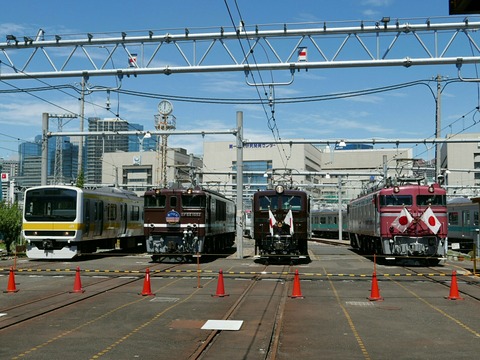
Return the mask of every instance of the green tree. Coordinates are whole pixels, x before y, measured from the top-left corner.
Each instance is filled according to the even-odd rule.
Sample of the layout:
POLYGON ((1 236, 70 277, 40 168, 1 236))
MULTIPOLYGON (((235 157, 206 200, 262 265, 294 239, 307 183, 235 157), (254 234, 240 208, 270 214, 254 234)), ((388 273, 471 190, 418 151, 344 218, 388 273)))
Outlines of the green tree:
POLYGON ((18 240, 21 232, 22 222, 22 215, 17 203, 10 204, 5 201, 1 201, 0 204, 0 232, 3 236, 3 238, 6 248, 8 255, 11 251, 10 247, 12 243, 18 240))
POLYGON ((76 184, 77 187, 82 188, 84 187, 84 175, 83 168, 81 168, 80 172, 77 177, 76 184))

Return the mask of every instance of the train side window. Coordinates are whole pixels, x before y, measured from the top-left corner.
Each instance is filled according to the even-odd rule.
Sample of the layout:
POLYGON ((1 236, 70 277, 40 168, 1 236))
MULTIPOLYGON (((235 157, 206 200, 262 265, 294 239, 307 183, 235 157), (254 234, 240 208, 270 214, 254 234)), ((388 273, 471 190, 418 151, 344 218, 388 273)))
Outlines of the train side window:
POLYGON ((131 220, 134 221, 138 221, 140 217, 139 207, 137 206, 132 206, 131 213, 131 220))
POLYGON ((117 208, 116 204, 108 204, 107 207, 107 219, 111 221, 114 220, 116 220, 117 216, 117 208))
POLYGON ((226 219, 226 203, 219 200, 216 200, 216 209, 215 220, 220 221, 225 221, 226 219))
POLYGON ((479 213, 478 211, 474 211, 473 216, 473 224, 474 226, 478 226, 479 224, 479 213))
POLYGON ((459 219, 458 212, 450 212, 448 215, 448 220, 450 225, 458 225, 459 223, 459 219))

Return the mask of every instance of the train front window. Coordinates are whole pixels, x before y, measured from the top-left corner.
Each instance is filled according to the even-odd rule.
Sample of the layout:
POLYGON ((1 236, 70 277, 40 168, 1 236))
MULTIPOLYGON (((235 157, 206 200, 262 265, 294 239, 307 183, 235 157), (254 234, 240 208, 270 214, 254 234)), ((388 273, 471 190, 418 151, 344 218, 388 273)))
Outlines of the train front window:
POLYGON ((150 208, 165 208, 166 200, 166 196, 157 194, 158 195, 151 195, 145 196, 144 201, 145 207, 150 208))
POLYGON ((301 202, 301 197, 297 196, 292 196, 285 195, 282 199, 282 208, 288 210, 290 209, 298 211, 302 209, 301 202))
POLYGON ((444 195, 418 195, 416 201, 417 201, 417 205, 422 206, 437 205, 442 206, 446 206, 446 196, 444 195))
POLYGON ((300 196, 284 195, 280 197, 281 202, 279 206, 279 198, 276 194, 272 196, 260 196, 258 201, 259 205, 259 210, 275 210, 279 208, 287 210, 292 210, 297 211, 302 210, 302 200, 300 196))
POLYGON ((28 221, 56 221, 63 222, 72 221, 76 219, 77 192, 75 190, 63 189, 40 189, 27 192, 25 200, 25 219, 28 221))
POLYGON ((275 194, 275 196, 260 196, 258 201, 259 205, 259 210, 267 210, 269 209, 274 210, 278 208, 278 198, 275 194))
POLYGON ((206 206, 206 197, 202 195, 198 195, 192 194, 194 195, 182 195, 182 205, 183 207, 192 208, 202 208, 206 206))
POLYGON ((383 195, 381 196, 380 197, 380 206, 411 206, 413 203, 413 199, 411 195, 383 195))

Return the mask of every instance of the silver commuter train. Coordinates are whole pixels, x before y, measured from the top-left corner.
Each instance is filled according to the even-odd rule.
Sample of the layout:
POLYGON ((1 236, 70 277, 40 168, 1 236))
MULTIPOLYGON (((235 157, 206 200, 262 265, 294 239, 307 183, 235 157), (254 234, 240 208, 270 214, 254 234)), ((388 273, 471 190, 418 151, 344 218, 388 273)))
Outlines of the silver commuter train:
POLYGON ((473 250, 473 244, 478 241, 479 217, 479 203, 467 198, 459 198, 461 197, 450 200, 447 204, 448 220, 448 235, 449 245, 453 251, 454 250, 467 253, 473 250))
POLYGON ((102 188, 94 190, 83 189, 73 186, 51 185, 30 188, 26 190, 23 214, 23 227, 22 232, 27 244, 26 254, 29 258, 40 259, 69 259, 81 254, 92 253, 98 249, 133 248, 145 243, 143 227, 143 199, 132 192, 114 188, 102 188))

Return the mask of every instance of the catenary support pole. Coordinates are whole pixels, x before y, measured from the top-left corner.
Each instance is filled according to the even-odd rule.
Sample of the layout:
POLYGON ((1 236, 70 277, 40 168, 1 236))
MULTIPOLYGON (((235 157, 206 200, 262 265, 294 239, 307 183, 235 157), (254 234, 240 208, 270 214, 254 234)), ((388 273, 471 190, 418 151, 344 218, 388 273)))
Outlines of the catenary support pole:
POLYGON ((237 210, 236 222, 237 224, 236 237, 237 255, 239 259, 243 258, 243 218, 244 211, 243 206, 243 112, 238 111, 236 115, 237 131, 236 137, 237 153, 236 175, 237 191, 236 195, 237 201, 236 200, 237 210))
POLYGON ((42 113, 42 133, 41 156, 41 185, 43 186, 47 185, 47 179, 48 159, 48 136, 47 138, 48 131, 49 113, 42 113))

